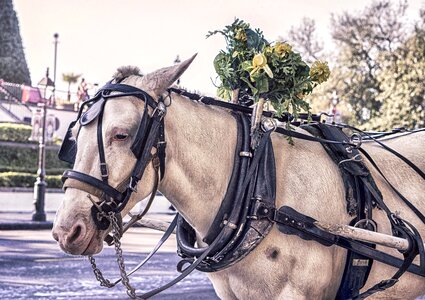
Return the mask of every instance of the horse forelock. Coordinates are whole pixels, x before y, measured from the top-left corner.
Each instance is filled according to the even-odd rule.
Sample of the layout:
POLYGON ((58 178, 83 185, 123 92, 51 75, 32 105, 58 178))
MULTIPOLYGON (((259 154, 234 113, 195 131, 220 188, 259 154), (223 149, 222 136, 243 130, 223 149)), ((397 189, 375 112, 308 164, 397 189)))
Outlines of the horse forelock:
POLYGON ((138 67, 134 66, 122 66, 117 69, 113 76, 113 80, 114 80, 117 82, 123 80, 123 79, 133 75, 139 76, 143 76, 143 75, 138 67))

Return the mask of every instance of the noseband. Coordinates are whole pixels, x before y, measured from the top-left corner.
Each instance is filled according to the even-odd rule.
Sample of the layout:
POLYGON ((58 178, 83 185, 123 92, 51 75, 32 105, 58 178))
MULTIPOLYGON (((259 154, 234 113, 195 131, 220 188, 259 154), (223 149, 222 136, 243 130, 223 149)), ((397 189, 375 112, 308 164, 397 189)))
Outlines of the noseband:
POLYGON ((69 187, 87 191, 89 199, 94 203, 91 210, 93 219, 98 229, 104 230, 109 227, 110 222, 107 216, 111 213, 118 214, 125 208, 133 192, 136 192, 137 184, 141 179, 148 164, 152 161, 157 177, 158 169, 161 169, 161 180, 164 174, 165 151, 164 130, 164 123, 163 118, 167 112, 163 97, 158 98, 158 103, 145 91, 129 85, 108 83, 98 91, 94 97, 84 102, 79 110, 76 120, 71 123, 58 155, 60 159, 71 163, 75 163, 77 147, 76 139, 72 139, 71 130, 78 121, 81 127, 92 123, 97 117, 97 141, 99 153, 99 166, 101 179, 75 170, 66 170, 62 177, 65 189, 69 187), (108 183, 109 175, 104 149, 104 143, 102 133, 102 124, 105 102, 119 99, 128 95, 144 101, 144 111, 133 143, 130 148, 137 160, 129 178, 120 183, 117 187, 113 187, 108 183), (97 196, 102 202, 96 203, 89 195, 97 196), (149 116, 149 107, 153 112, 149 116), (156 149, 152 155, 152 148, 156 149))

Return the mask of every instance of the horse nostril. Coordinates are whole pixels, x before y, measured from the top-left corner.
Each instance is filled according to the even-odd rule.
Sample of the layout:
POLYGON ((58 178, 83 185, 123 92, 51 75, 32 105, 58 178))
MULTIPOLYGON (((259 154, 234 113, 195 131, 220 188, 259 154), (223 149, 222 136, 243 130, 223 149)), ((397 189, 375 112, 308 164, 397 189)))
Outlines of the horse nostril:
POLYGON ((78 224, 77 223, 70 231, 67 240, 68 243, 73 243, 78 240, 81 236, 83 231, 82 225, 78 224))
POLYGON ((57 233, 56 232, 52 232, 52 238, 53 236, 54 240, 59 241, 59 237, 57 233))

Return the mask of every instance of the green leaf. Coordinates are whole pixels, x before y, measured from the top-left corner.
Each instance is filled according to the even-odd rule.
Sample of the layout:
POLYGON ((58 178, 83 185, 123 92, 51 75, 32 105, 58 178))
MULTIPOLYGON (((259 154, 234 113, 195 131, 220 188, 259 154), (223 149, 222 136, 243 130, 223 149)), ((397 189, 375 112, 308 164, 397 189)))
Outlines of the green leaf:
POLYGON ((246 71, 249 72, 253 69, 251 61, 243 61, 241 64, 241 68, 246 71))
POLYGON ((244 77, 242 77, 241 80, 246 83, 251 90, 253 95, 254 96, 258 94, 258 89, 251 84, 250 80, 244 77))
POLYGON ((255 85, 258 90, 259 95, 267 93, 269 90, 269 81, 267 76, 264 73, 256 80, 255 85))

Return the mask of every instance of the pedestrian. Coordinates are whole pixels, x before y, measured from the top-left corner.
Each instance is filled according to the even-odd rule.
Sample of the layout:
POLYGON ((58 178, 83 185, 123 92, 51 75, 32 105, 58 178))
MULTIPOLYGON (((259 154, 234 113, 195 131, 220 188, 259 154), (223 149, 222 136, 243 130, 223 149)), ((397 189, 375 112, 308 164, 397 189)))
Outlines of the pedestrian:
POLYGON ((75 110, 78 110, 82 102, 83 102, 89 99, 88 90, 88 85, 85 81, 85 78, 82 78, 80 83, 78 87, 77 95, 78 99, 75 108, 75 110))

